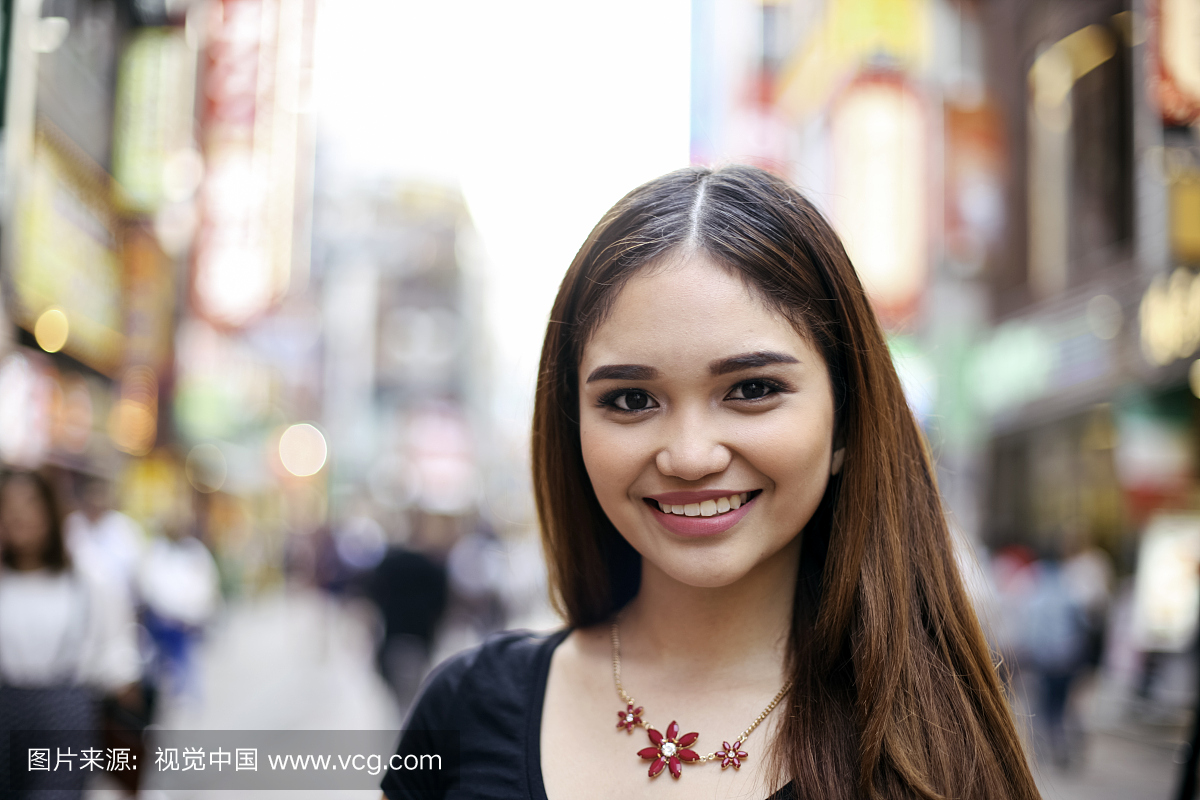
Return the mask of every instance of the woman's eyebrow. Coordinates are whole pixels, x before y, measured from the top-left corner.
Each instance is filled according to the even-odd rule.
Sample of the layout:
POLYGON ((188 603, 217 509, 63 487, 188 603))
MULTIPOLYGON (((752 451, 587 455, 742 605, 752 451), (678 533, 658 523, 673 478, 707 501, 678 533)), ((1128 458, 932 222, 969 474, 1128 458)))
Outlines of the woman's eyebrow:
POLYGON ((588 383, 603 380, 652 380, 658 376, 658 370, 649 366, 630 364, 622 364, 618 365, 604 365, 597 368, 590 373, 586 381, 588 383))
POLYGON ((718 376, 747 369, 759 368, 776 364, 793 364, 800 363, 798 359, 785 353, 770 351, 757 351, 733 356, 712 362, 709 367, 711 375, 718 376))

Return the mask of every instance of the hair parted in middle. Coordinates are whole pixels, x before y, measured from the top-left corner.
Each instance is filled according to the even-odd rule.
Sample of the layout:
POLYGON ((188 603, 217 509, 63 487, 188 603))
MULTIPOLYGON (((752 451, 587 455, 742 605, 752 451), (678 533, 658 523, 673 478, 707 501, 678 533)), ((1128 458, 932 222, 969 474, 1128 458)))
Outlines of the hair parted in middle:
POLYGON ((778 772, 810 797, 1035 798, 1039 795, 1029 771, 999 676, 963 585, 925 443, 906 401, 882 331, 841 241, 815 207, 789 183, 755 166, 731 166, 715 170, 696 166, 670 173, 632 190, 600 220, 572 262, 554 303, 541 357, 532 431, 532 460, 535 496, 555 604, 571 626, 584 627, 608 620, 638 592, 641 558, 613 526, 601 508, 586 471, 580 441, 578 368, 584 348, 630 277, 669 258, 702 256, 736 274, 768 307, 782 314, 823 355, 833 388, 837 447, 845 447, 844 468, 829 483, 818 509, 802 532, 801 557, 786 668, 794 683, 772 753, 778 772))

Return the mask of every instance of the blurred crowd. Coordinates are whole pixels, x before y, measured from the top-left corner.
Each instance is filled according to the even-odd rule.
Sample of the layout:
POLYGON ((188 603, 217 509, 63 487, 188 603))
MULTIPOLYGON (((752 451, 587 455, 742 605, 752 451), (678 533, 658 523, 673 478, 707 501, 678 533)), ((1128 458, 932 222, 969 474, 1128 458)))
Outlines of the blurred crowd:
MULTIPOLYGON (((138 734, 152 721, 159 698, 174 698, 196 690, 193 648, 221 601, 217 568, 211 554, 186 525, 171 528, 149 541, 137 523, 112 507, 110 486, 103 479, 87 478, 74 482, 72 500, 76 510, 64 515, 58 487, 41 472, 8 472, 0 483, 0 730, 103 730, 107 741, 138 741, 138 734)), ((7 742, 3 785, 8 785, 7 742)))
MULTIPOLYGON (((112 506, 112 487, 106 480, 51 471, 10 471, 0 477, 0 735, 22 730, 93 730, 96 745, 123 745, 141 753, 140 733, 171 715, 173 708, 202 706, 206 699, 196 651, 222 614, 224 575, 193 524, 184 521, 149 534, 135 521, 112 506)), ((292 592, 321 591, 337 606, 367 604, 378 677, 390 688, 399 719, 431 667, 436 647, 458 649, 507 626, 513 581, 508 550, 482 519, 451 539, 435 524, 389 534, 370 517, 357 516, 293 540, 284 556, 284 581, 292 592)), ((137 789, 137 776, 129 775, 124 789, 137 789)))

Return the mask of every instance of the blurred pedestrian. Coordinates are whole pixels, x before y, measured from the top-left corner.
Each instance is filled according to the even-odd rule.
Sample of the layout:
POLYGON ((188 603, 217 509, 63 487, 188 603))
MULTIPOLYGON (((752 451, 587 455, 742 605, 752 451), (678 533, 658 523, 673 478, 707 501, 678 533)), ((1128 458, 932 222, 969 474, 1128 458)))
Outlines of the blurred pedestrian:
POLYGON ((504 627, 506 615, 501 596, 507 564, 505 547, 487 521, 480 520, 471 532, 461 538, 451 549, 447 559, 447 569, 453 604, 458 615, 480 640, 504 627))
POLYGON ((1036 554, 1028 547, 1021 545, 1008 545, 997 550, 990 560, 992 577, 997 593, 997 616, 993 633, 993 645, 999 652, 1010 671, 1018 669, 1024 660, 1026 644, 1024 630, 1028 604, 1036 588, 1036 554))
POLYGON ((1105 647, 1105 639, 1111 602, 1115 571, 1111 555, 1081 535, 1068 535, 1063 548, 1062 577, 1068 591, 1082 611, 1086 629, 1087 643, 1085 651, 1085 666, 1093 672, 1100 667, 1105 647))
POLYGON ((447 570, 425 554, 395 542, 386 551, 366 583, 366 594, 377 607, 383 619, 384 633, 377 650, 377 666, 394 693, 401 708, 407 708, 428 668, 435 634, 446 610, 448 595, 447 570))
POLYGON ((65 521, 66 542, 74 562, 82 569, 88 570, 101 580, 108 582, 132 604, 137 604, 134 586, 137 569, 145 548, 145 536, 141 527, 131 518, 113 508, 111 484, 103 478, 86 476, 81 479, 78 509, 69 514, 65 521))
MULTIPOLYGON (((9 786, 9 733, 21 730, 96 731, 99 723, 97 700, 106 693, 132 705, 138 703, 136 684, 141 670, 134 634, 132 610, 125 598, 87 571, 75 568, 65 543, 59 503, 49 482, 36 472, 16 472, 0 478, 0 738, 0 788, 9 786)), ((78 797, 83 787, 83 773, 75 771, 70 788, 58 797, 78 797)))
POLYGON ((1070 765, 1078 750, 1071 737, 1079 732, 1077 721, 1068 719, 1069 700, 1073 683, 1088 662, 1089 632, 1085 609, 1073 593, 1065 575, 1062 562, 1053 556, 1037 562, 1035 589, 1026 608, 1025 643, 1026 662, 1037 673, 1039 712, 1038 717, 1050 756, 1057 765, 1064 768, 1070 765))
POLYGON ((174 697, 198 690, 193 676, 193 652, 195 644, 214 615, 220 603, 220 584, 217 566, 207 547, 191 534, 187 524, 180 522, 166 527, 166 535, 155 538, 148 548, 138 573, 137 584, 143 603, 143 621, 154 645, 154 672, 159 689, 174 697))

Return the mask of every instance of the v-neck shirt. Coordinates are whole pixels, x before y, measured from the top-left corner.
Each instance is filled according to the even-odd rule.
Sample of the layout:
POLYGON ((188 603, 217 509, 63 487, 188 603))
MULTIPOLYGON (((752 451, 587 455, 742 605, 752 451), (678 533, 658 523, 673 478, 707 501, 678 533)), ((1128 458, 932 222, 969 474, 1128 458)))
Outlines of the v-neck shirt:
MULTIPOLYGON (((403 729, 394 764, 402 764, 404 756, 435 753, 446 745, 445 735, 430 732, 458 732, 458 788, 445 787, 447 773, 429 769, 390 769, 380 785, 389 800, 445 798, 449 800, 547 800, 541 769, 540 734, 546 686, 553 652, 570 632, 569 628, 546 635, 526 632, 505 632, 444 662, 428 677, 403 729)), ((767 800, 784 800, 791 796, 790 783, 767 800)))

